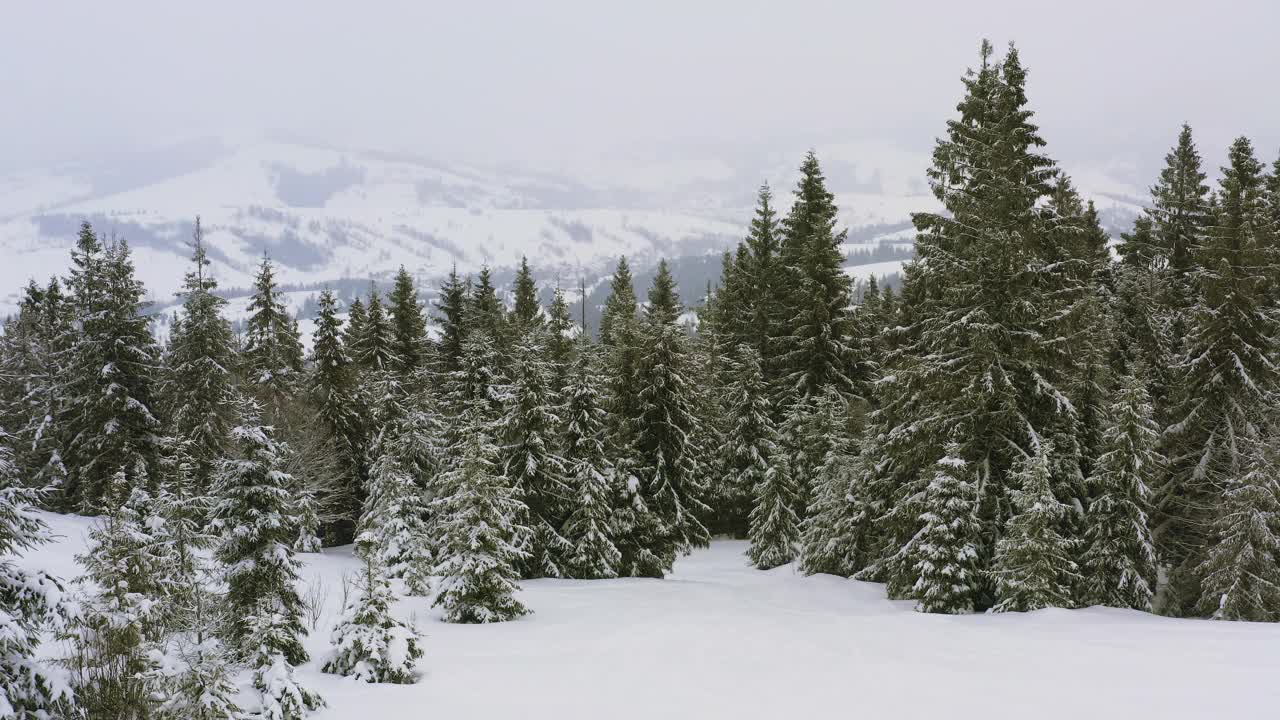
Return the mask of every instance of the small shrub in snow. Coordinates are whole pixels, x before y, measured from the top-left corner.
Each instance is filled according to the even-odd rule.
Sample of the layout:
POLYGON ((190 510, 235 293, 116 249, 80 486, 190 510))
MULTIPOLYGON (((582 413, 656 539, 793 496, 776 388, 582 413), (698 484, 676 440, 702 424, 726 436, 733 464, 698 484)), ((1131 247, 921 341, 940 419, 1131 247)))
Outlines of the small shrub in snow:
POLYGON ((294 668, 282 649, 295 641, 292 617, 262 606, 246 623, 251 637, 258 642, 249 663, 253 670, 253 687, 259 692, 260 702, 257 711, 249 716, 256 720, 301 720, 311 711, 323 707, 324 701, 319 695, 300 685, 294 675, 294 668))
POLYGON ((364 572, 359 584, 359 593, 347 607, 332 636, 334 651, 323 667, 324 672, 352 677, 362 682, 407 684, 417 681, 416 662, 423 654, 418 633, 409 625, 395 618, 391 612, 393 596, 383 569, 374 556, 366 555, 364 572))

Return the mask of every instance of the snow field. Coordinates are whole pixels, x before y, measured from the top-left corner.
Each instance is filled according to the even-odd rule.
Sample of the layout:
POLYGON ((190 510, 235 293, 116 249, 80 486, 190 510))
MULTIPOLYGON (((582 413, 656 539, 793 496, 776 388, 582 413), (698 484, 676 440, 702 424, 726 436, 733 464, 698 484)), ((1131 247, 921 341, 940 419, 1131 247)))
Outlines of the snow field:
MULTIPOLYGON (((395 612, 416 622, 425 635, 422 677, 415 686, 368 685, 320 672, 341 607, 342 576, 359 570, 349 547, 303 556, 302 590, 323 589, 323 611, 306 644, 313 660, 298 670, 299 680, 322 694, 329 706, 313 716, 319 720, 392 720, 426 718, 586 719, 871 717, 888 718, 1162 718, 1275 718, 1280 702, 1280 625, 1164 618, 1116 609, 1048 610, 1027 614, 949 616, 914 613, 911 603, 885 600, 883 586, 826 576, 802 577, 790 565, 765 573, 746 566, 744 541, 719 541, 680 560, 667 580, 526 580, 519 598, 535 612, 517 621, 492 625, 443 624, 428 598, 399 598, 395 612)), ((28 554, 21 562, 70 578, 80 573, 74 562, 92 520, 44 514, 61 541, 28 554)))

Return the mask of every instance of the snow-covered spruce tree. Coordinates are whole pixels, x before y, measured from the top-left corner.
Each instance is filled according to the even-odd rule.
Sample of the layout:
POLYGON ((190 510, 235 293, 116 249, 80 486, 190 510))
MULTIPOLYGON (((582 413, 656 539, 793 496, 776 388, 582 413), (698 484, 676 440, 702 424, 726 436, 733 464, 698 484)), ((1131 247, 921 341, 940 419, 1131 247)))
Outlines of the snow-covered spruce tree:
POLYGON ((995 582, 997 601, 991 612, 1023 612, 1052 607, 1073 608, 1072 588, 1078 580, 1078 567, 1072 559, 1075 555, 1071 540, 1062 536, 1060 528, 1069 508, 1054 497, 1051 487, 1053 446, 1050 441, 1041 441, 1032 454, 1025 456, 1015 468, 1012 476, 1020 488, 1010 491, 1013 514, 1009 521, 1005 536, 998 541, 991 573, 995 582))
POLYGON ((499 473, 513 484, 528 509, 528 517, 518 521, 532 532, 520 541, 527 557, 522 570, 525 577, 563 577, 568 557, 574 548, 559 532, 569 511, 565 501, 569 494, 564 461, 555 448, 555 433, 560 426, 547 385, 549 370, 543 356, 543 332, 537 330, 526 333, 518 340, 510 362, 511 378, 504 415, 497 430, 501 453, 499 473))
POLYGON ((1161 562, 1172 567, 1169 603, 1165 612, 1193 614, 1202 595, 1198 571, 1209 548, 1208 530, 1212 527, 1221 495, 1219 489, 1238 481, 1244 466, 1238 447, 1263 437, 1268 428, 1253 412, 1271 402, 1280 382, 1274 359, 1280 351, 1280 314, 1267 296, 1268 284, 1277 271, 1262 210, 1262 169, 1247 138, 1240 138, 1231 145, 1228 166, 1224 168, 1215 216, 1203 242, 1195 249, 1199 268, 1194 275, 1200 301, 1191 310, 1183 363, 1165 438, 1170 471, 1166 482, 1157 489, 1157 548, 1161 562))
POLYGON ((365 331, 368 314, 364 302, 357 293, 352 298, 348 306, 348 315, 346 325, 342 332, 343 341, 348 355, 354 363, 355 359, 355 348, 360 343, 365 331))
POLYGON ((833 195, 826 186, 826 181, 814 152, 810 151, 806 155, 799 168, 801 176, 797 184, 791 209, 781 223, 782 235, 779 250, 779 258, 786 280, 784 287, 786 293, 782 319, 785 331, 789 336, 803 298, 799 296, 799 281, 807 252, 811 247, 810 240, 816 232, 822 233, 823 227, 834 223, 837 213, 833 195))
POLYGON ((436 313, 433 320, 440 326, 440 336, 437 346, 435 374, 441 378, 447 378, 449 374, 460 369, 465 333, 465 317, 467 288, 458 275, 455 265, 440 291, 435 307, 436 313))
POLYGON ((599 335, 601 343, 607 347, 615 343, 615 326, 620 323, 629 324, 634 319, 638 302, 630 269, 625 257, 621 257, 611 278, 610 285, 610 294, 603 309, 600 322, 599 335))
POLYGON ((725 354, 740 344, 748 344, 755 338, 749 338, 749 313, 751 269, 752 259, 745 243, 740 241, 735 251, 723 252, 719 287, 711 287, 710 282, 703 307, 698 309, 698 337, 711 334, 717 340, 713 344, 725 354))
POLYGON ((1173 311, 1185 311, 1192 300, 1191 279, 1196 267, 1196 249, 1202 242, 1206 229, 1211 223, 1209 208, 1209 190, 1190 126, 1185 124, 1181 128, 1175 145, 1165 157, 1166 164, 1151 191, 1152 201, 1148 214, 1154 222, 1161 264, 1170 271, 1169 281, 1175 286, 1167 299, 1173 311))
POLYGON ((388 297, 392 342, 392 354, 395 359, 394 370, 407 379, 426 366, 429 347, 425 315, 412 279, 402 265, 395 278, 393 288, 388 297))
POLYGON ((564 526, 563 536, 573 546, 567 562, 568 577, 585 579, 612 578, 619 574, 621 554, 613 542, 613 507, 615 500, 614 471, 609 462, 605 447, 605 419, 598 379, 600 369, 595 350, 585 333, 580 339, 567 390, 563 414, 565 422, 564 460, 571 512, 564 526))
POLYGON ((97 499, 86 497, 88 486, 97 486, 90 494, 100 496, 105 482, 99 475, 111 475, 108 471, 97 472, 93 466, 85 467, 81 456, 91 456, 93 451, 81 452, 82 444, 88 442, 95 429, 88 404, 99 394, 98 375, 103 363, 101 343, 90 339, 89 332, 96 334, 105 301, 104 249, 89 223, 83 221, 70 255, 71 265, 67 286, 70 298, 70 312, 72 319, 61 342, 59 364, 64 375, 61 385, 65 399, 61 441, 64 466, 67 470, 66 483, 58 499, 58 508, 69 512, 93 510, 100 505, 97 499))
POLYGON ((422 657, 421 638, 416 629, 394 617, 391 611, 394 598, 383 567, 374 553, 362 552, 364 569, 356 585, 356 593, 350 600, 332 634, 333 651, 323 666, 323 672, 352 677, 361 682, 409 684, 417 681, 416 662, 422 657))
POLYGON ((249 389, 262 407, 267 423, 278 423, 285 413, 287 405, 296 394, 303 370, 303 351, 295 320, 290 314, 281 296, 275 280, 274 267, 265 253, 254 283, 254 290, 248 308, 249 315, 245 328, 244 368, 249 389))
POLYGON ((780 250, 780 259, 785 271, 785 289, 781 334, 776 340, 779 369, 779 401, 784 408, 794 399, 817 394, 828 385, 834 385, 846 398, 853 395, 857 382, 852 376, 854 353, 849 344, 852 327, 850 315, 851 293, 849 276, 842 271, 844 257, 840 249, 846 234, 835 232, 836 208, 815 154, 810 150, 801 165, 801 178, 794 193, 795 199, 788 217, 783 222, 784 236, 780 250))
POLYGON ((467 332, 474 331, 484 332, 490 337, 499 355, 504 357, 509 348, 510 334, 502 301, 498 298, 491 271, 487 266, 483 266, 480 271, 467 299, 468 305, 465 317, 465 328, 467 332))
POLYGON ((0 340, 0 426, 10 429, 13 435, 13 462, 24 485, 45 490, 37 498, 50 507, 69 510, 64 497, 68 471, 63 461, 66 436, 62 431, 66 418, 65 379, 63 369, 68 359, 65 350, 71 339, 72 318, 70 301, 63 292, 60 282, 55 278, 42 288, 33 281, 28 284, 20 301, 18 314, 6 321, 0 340))
POLYGON ((130 483, 140 482, 144 476, 153 479, 158 453, 159 420, 152 414, 153 388, 159 364, 159 352, 150 329, 150 318, 141 314, 144 286, 136 279, 127 244, 121 242, 104 250, 85 224, 75 253, 72 279, 79 330, 68 350, 71 357, 67 370, 69 411, 67 467, 72 471, 68 495, 84 511, 93 512, 102 507, 108 486, 122 469, 130 476, 130 483))
POLYGON ((36 659, 36 652, 46 632, 57 632, 63 628, 69 609, 63 597, 63 586, 59 580, 43 571, 32 571, 18 567, 13 561, 23 552, 50 542, 51 536, 47 525, 31 511, 39 491, 20 486, 10 447, 11 437, 0 428, 0 717, 28 720, 39 718, 56 704, 70 702, 71 695, 64 679, 36 659))
POLYGON ((760 569, 770 569, 790 562, 795 559, 800 539, 800 521, 795 512, 796 490, 785 459, 772 451, 770 460, 754 490, 754 501, 750 516, 749 538, 750 542, 747 554, 754 566, 760 569))
MULTIPOLYGON (((568 390, 569 378, 575 363, 578 346, 574 336, 578 335, 565 294, 561 288, 557 287, 553 295, 553 301, 548 311, 545 357, 549 367, 550 376, 548 381, 550 391, 557 402, 562 402, 568 390)), ((585 327, 580 334, 587 335, 585 327)))
POLYGON ((234 660, 219 635, 225 621, 216 589, 219 580, 206 552, 214 538, 204 529, 213 497, 194 493, 195 483, 191 477, 194 463, 184 455, 181 445, 166 458, 166 480, 155 502, 157 522, 152 524, 152 533, 159 561, 157 579, 158 621, 163 625, 164 637, 157 651, 160 659, 150 676, 162 698, 160 709, 162 716, 198 720, 221 720, 238 717, 234 660))
POLYGON ((376 286, 371 286, 363 323, 359 328, 359 335, 354 334, 355 330, 354 324, 349 348, 352 358, 364 373, 372 373, 380 371, 390 371, 399 361, 394 351, 395 340, 391 318, 388 315, 376 286))
MULTIPOLYGON (((1038 438, 1074 437, 1068 392, 1072 359, 1066 353, 1074 291, 1070 267, 1047 254, 1045 236, 1053 225, 1044 205, 1058 171, 1040 149, 1044 143, 1027 107, 1026 74, 1014 47, 1000 60, 993 59, 991 44, 983 42, 980 67, 967 74, 958 117, 948 122, 947 133, 934 148, 930 187, 947 212, 915 214, 917 259, 907 266, 901 326, 896 332, 895 362, 879 384, 893 391, 878 394, 880 417, 870 463, 895 492, 876 528, 892 536, 867 572, 888 583, 891 593, 910 594, 914 570, 905 563, 887 563, 920 529, 918 504, 932 466, 950 440, 958 443, 959 453, 978 474, 979 570, 988 570, 996 540, 1003 536, 1012 513, 1008 493, 1019 485, 1013 471, 1019 456, 1032 452, 1038 438)), ((1056 460, 1062 470, 1077 460, 1066 447, 1056 460)), ((974 603, 986 608, 994 599, 985 587, 974 603)))
POLYGON ((835 445, 817 474, 815 492, 809 515, 803 521, 800 557, 802 571, 806 574, 824 573, 847 577, 861 569, 866 553, 867 527, 873 515, 865 487, 872 472, 866 465, 869 453, 860 453, 853 441, 845 440, 835 445))
POLYGON ((1266 439, 1248 442, 1248 456, 1242 473, 1228 477, 1209 532, 1210 544, 1198 572, 1202 594, 1199 600, 1199 612, 1217 620, 1280 621, 1280 511, 1280 444, 1273 435, 1266 439))
POLYGON ((484 623, 512 620, 529 612, 514 596, 518 588, 518 567, 527 556, 517 544, 519 533, 513 521, 528 512, 511 482, 500 474, 497 463, 499 451, 493 437, 492 411, 486 397, 478 396, 471 400, 457 419, 456 439, 449 453, 453 459, 440 484, 448 494, 434 500, 432 509, 440 520, 438 530, 441 534, 436 574, 442 578, 435 604, 443 608, 445 622, 484 623))
POLYGON ((428 594, 430 573, 433 565, 431 543, 426 524, 426 501, 423 486, 417 479, 423 474, 420 452, 434 440, 417 436, 425 428, 413 422, 413 418, 404 415, 383 427, 370 450, 370 476, 363 511, 358 525, 356 543, 363 553, 377 563, 379 572, 404 580, 409 594, 421 596, 428 594))
MULTIPOLYGON (((720 527, 739 537, 745 537, 750 525, 748 520, 756 500, 757 488, 771 468, 789 470, 789 465, 780 465, 786 451, 781 447, 772 416, 772 408, 759 357, 753 348, 742 344, 738 350, 727 400, 732 425, 726 439, 724 477, 721 481, 717 508, 721 516, 720 527)), ((788 506, 794 516, 796 498, 791 498, 788 506)), ((792 479, 788 477, 785 483, 791 491, 792 479)))
POLYGON ((218 286, 210 273, 200 220, 197 216, 193 238, 193 269, 186 274, 182 292, 183 314, 175 320, 167 349, 159 394, 171 431, 183 444, 191 464, 189 476, 199 494, 207 494, 218 460, 226 454, 230 443, 230 429, 236 422, 237 400, 235 377, 234 336, 230 325, 221 313, 227 302, 212 292, 218 286))
POLYGON ((120 718, 125 720, 150 718, 160 703, 154 680, 155 660, 153 653, 164 632, 156 600, 160 591, 156 583, 162 566, 152 532, 154 505, 144 483, 135 483, 139 471, 120 471, 113 475, 105 496, 106 514, 90 532, 87 552, 76 559, 86 571, 79 580, 84 592, 76 619, 66 635, 71 651, 65 662, 70 672, 78 706, 87 717, 120 718))
POLYGON ((309 405, 314 411, 333 449, 340 479, 341 497, 336 499, 338 513, 341 517, 332 524, 336 542, 346 542, 354 539, 354 528, 360 514, 364 498, 364 485, 367 474, 364 429, 355 386, 355 370, 341 334, 342 321, 338 316, 337 298, 327 288, 319 297, 319 313, 313 338, 309 384, 309 405))
POLYGON ((243 618, 248 646, 247 664, 253 671, 253 687, 258 693, 258 707, 248 715, 255 720, 301 720, 311 712, 324 706, 324 701, 318 694, 299 684, 294 673, 294 663, 289 662, 287 648, 297 641, 291 617, 277 607, 273 610, 271 599, 265 598, 251 614, 243 618))
POLYGON ((786 321, 783 300, 785 289, 785 273, 780 256, 781 229, 778 225, 777 215, 773 208, 773 192, 764 183, 756 196, 755 217, 751 218, 751 227, 744 243, 750 260, 744 263, 745 308, 746 335, 760 357, 760 369, 764 374, 764 378, 772 387, 779 371, 777 357, 783 349, 776 340, 781 334, 781 324, 786 321))
POLYGON ((974 609, 978 581, 977 554, 978 527, 977 518, 977 489, 972 479, 973 472, 958 454, 958 446, 951 444, 944 455, 937 462, 922 502, 924 510, 920 518, 922 527, 904 551, 917 577, 912 593, 917 601, 916 609, 921 612, 955 614, 970 612, 974 609))
POLYGON ((526 257, 522 256, 514 284, 514 301, 510 319, 518 333, 526 331, 536 326, 541 326, 544 322, 538 297, 538 290, 526 257))
POLYGON ((710 536, 699 518, 709 512, 702 500, 705 490, 695 447, 691 441, 698 421, 694 414, 694 390, 687 379, 690 372, 686 334, 677 323, 681 306, 668 266, 662 260, 649 295, 649 305, 640 331, 639 362, 636 375, 639 405, 633 424, 632 442, 640 495, 657 522, 652 528, 648 549, 655 563, 648 567, 636 567, 638 574, 660 578, 670 571, 677 555, 707 544, 710 536))
POLYGON ((663 529, 663 524, 649 503, 642 477, 642 464, 636 441, 642 405, 640 371, 642 348, 641 321, 637 313, 632 278, 624 258, 620 261, 611 281, 611 295, 606 302, 601 324, 605 388, 606 430, 606 453, 615 471, 615 487, 618 493, 611 525, 611 535, 621 555, 619 576, 658 576, 662 562, 655 554, 655 538, 663 529))
POLYGON ((797 490, 770 415, 770 405, 759 361, 753 349, 744 345, 740 346, 735 371, 736 383, 731 389, 731 415, 736 421, 729 435, 733 448, 728 472, 737 491, 733 497, 745 496, 747 503, 748 536, 751 542, 747 554, 756 567, 768 569, 793 561, 799 539, 799 519, 796 513, 797 490))
POLYGON ((226 603, 228 614, 226 637, 242 658, 250 658, 267 639, 256 634, 255 620, 270 624, 270 653, 279 653, 292 666, 308 660, 300 639, 306 634, 301 615, 302 603, 296 589, 299 565, 293 553, 299 519, 291 476, 281 470, 281 457, 269 427, 261 425, 255 408, 248 409, 244 424, 232 430, 236 454, 222 461, 217 475, 213 530, 221 535, 215 554, 225 572, 227 588, 226 603))
POLYGON ((1149 523, 1150 503, 1149 483, 1161 472, 1162 460, 1155 450, 1160 433, 1152 418, 1152 411, 1142 375, 1123 376, 1118 396, 1112 406, 1104 440, 1105 451, 1097 461, 1094 472, 1088 481, 1092 495, 1085 518, 1085 551, 1081 563, 1083 586, 1082 600, 1086 603, 1151 611, 1156 578, 1156 561, 1149 523))

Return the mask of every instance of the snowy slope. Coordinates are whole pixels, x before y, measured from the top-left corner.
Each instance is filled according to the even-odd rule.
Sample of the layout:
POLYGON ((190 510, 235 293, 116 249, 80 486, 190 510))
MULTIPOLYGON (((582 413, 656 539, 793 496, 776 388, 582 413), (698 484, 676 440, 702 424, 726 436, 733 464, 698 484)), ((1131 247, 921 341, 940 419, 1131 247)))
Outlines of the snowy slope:
MULTIPOLYGON (((322 692, 330 705, 316 719, 515 718, 561 720, 692 718, 747 720, 813 717, 1039 719, 1120 718, 1274 718, 1280 699, 1280 625, 1170 619, 1115 609, 1049 610, 1026 614, 946 616, 916 614, 907 603, 886 601, 882 586, 824 576, 802 577, 789 566, 765 573, 747 567, 742 542, 719 541, 679 562, 668 580, 528 581, 520 597, 535 613, 516 622, 485 626, 444 625, 426 598, 401 599, 396 611, 426 632, 421 682, 410 686, 363 685, 317 672, 338 607, 342 575, 358 569, 347 547, 307 557, 303 584, 326 592, 325 611, 307 644, 315 659, 300 671, 299 679, 322 692)), ((71 555, 81 550, 87 519, 46 516, 66 540, 21 560, 67 576, 76 574, 71 555)))

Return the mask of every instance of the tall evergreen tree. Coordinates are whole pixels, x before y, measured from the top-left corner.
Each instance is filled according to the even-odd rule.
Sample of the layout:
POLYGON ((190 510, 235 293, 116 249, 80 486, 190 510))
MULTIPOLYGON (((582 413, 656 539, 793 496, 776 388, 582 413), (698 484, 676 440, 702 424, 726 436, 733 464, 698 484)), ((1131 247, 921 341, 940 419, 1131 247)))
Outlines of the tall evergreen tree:
POLYGON ((365 335, 368 321, 368 313, 364 301, 357 294, 351 301, 348 307, 348 317, 342 335, 348 355, 352 361, 356 362, 355 349, 365 335))
POLYGON ((192 244, 193 269, 187 273, 182 293, 183 313, 180 320, 175 320, 165 358, 165 369, 160 391, 173 434, 184 444, 184 452, 191 461, 191 478, 199 493, 208 493, 218 461, 229 451, 230 429, 235 424, 238 399, 235 384, 234 336, 230 324, 221 314, 227 302, 214 294, 217 284, 211 275, 200 220, 197 216, 192 244))
POLYGON ((1267 285, 1276 270, 1261 216, 1262 167, 1254 157, 1249 140, 1240 137, 1231 147, 1228 166, 1224 168, 1217 213, 1202 245, 1196 248, 1197 272, 1195 276, 1201 299, 1191 313, 1177 394, 1165 438, 1171 473, 1157 494, 1158 546, 1162 561, 1174 567, 1172 612, 1193 612, 1201 594, 1197 569, 1203 562, 1220 487, 1239 480, 1244 466, 1238 447, 1263 437, 1267 431, 1252 411, 1270 402, 1277 387, 1277 369, 1273 362, 1280 339, 1280 315, 1267 297, 1267 285))
POLYGON ((390 351, 395 360, 394 369, 407 378, 425 366, 428 343, 425 315, 412 279, 402 265, 395 278, 393 288, 389 296, 391 333, 392 339, 390 351))
POLYGON ((611 278, 610 285, 610 293, 601 316, 599 334, 601 343, 607 346, 615 343, 615 324, 628 323, 636 315, 637 299, 632 276, 626 257, 621 257, 611 278))
POLYGON ((844 242, 844 233, 834 233, 834 205, 826 206, 830 194, 826 191, 814 157, 810 152, 802 169, 804 173, 787 227, 788 236, 782 249, 793 286, 790 301, 785 311, 786 335, 780 342, 786 347, 778 359, 782 367, 781 388, 784 398, 806 397, 819 393, 828 385, 833 385, 846 396, 853 395, 858 380, 853 371, 866 369, 856 367, 854 349, 850 345, 852 326, 849 310, 851 301, 849 277, 843 271, 844 256, 840 249, 844 242))
POLYGON ((393 325, 385 309, 378 291, 376 287, 371 286, 363 323, 360 334, 352 339, 351 351, 353 358, 360 368, 367 372, 390 372, 400 361, 394 352, 395 340, 393 325))
POLYGON ((1190 126, 1185 124, 1181 127, 1176 144, 1165 157, 1166 165, 1152 189, 1152 206, 1148 213, 1153 220, 1162 264, 1172 272, 1174 281, 1181 286, 1173 302, 1185 303, 1190 301, 1190 277, 1196 264, 1195 255, 1210 222, 1208 198, 1209 189, 1205 182, 1206 176, 1201 167, 1201 158, 1195 146, 1190 126))
POLYGON ((254 290, 248 307, 249 317, 246 323, 246 335, 243 361, 249 387, 262 406, 269 422, 278 422, 285 416, 287 404, 296 394, 303 369, 303 351, 296 323, 281 297, 275 278, 274 266, 265 254, 254 283, 254 290))
POLYGON ((682 313, 683 309, 676 284, 666 260, 662 259, 659 263, 654 280, 647 297, 648 303, 645 309, 645 316, 649 323, 654 325, 663 324, 675 324, 682 313))
POLYGON ((563 577, 572 545, 558 532, 568 515, 567 500, 569 493, 564 462, 554 446, 554 434, 560 425, 547 387, 549 371, 543 358, 542 331, 528 333, 517 344, 511 363, 511 381, 505 413, 498 431, 498 439, 502 444, 500 474, 515 486, 528 510, 528 517, 519 519, 518 524, 530 533, 518 539, 527 557, 524 573, 530 577, 563 577))
MULTIPOLYGON (((880 483, 893 489, 893 498, 880 498, 886 513, 876 524, 893 539, 881 546, 889 554, 873 560, 869 573, 889 583, 891 591, 908 592, 915 580, 908 564, 888 562, 918 531, 927 474, 950 441, 977 474, 979 531, 977 569, 990 569, 991 554, 1015 512, 1008 494, 1022 485, 1014 471, 1021 455, 1034 453, 1040 437, 1073 442, 1076 419, 1069 397, 1072 359, 1068 353, 1079 280, 1073 277, 1078 260, 1064 264, 1046 240, 1055 227, 1053 214, 1044 207, 1059 171, 1039 150, 1044 144, 1027 106, 1024 69, 1014 47, 1000 60, 993 59, 991 44, 983 42, 980 67, 967 73, 959 114, 935 148, 930 176, 933 193, 948 212, 915 214, 917 259, 907 268, 900 330, 894 331, 893 366, 886 371, 885 392, 878 395, 879 440, 870 447, 880 483)), ((1054 456, 1053 489, 1067 495, 1073 490, 1068 471, 1074 466, 1076 493, 1082 466, 1077 447, 1070 445, 1054 456)), ((981 609, 994 600, 983 587, 974 603, 981 609)))
POLYGON ((514 305, 512 309, 512 320, 518 329, 525 330, 536 325, 541 325, 543 321, 541 314, 541 306, 538 299, 538 290, 526 257, 522 256, 520 266, 517 272, 514 290, 514 305))
POLYGON ((783 236, 781 244, 781 259, 790 274, 797 275, 804 262, 804 257, 812 247, 811 238, 824 232, 834 225, 837 212, 833 195, 827 187, 825 177, 814 152, 810 150, 802 161, 799 171, 801 175, 795 191, 793 204, 788 215, 782 222, 783 236))
POLYGON ((319 311, 313 336, 309 385, 310 407, 315 411, 335 454, 342 492, 337 501, 336 541, 345 542, 353 539, 353 528, 359 516, 364 495, 364 483, 367 476, 364 428, 361 409, 358 405, 355 369, 342 336, 342 320, 338 316, 337 298, 327 289, 320 294, 319 311))
POLYGON ((614 471, 609 462, 605 446, 605 417, 597 375, 599 368, 588 339, 582 335, 565 398, 564 411, 565 419, 564 460, 571 512, 564 526, 563 536, 573 547, 567 563, 569 576, 588 579, 617 577, 622 556, 613 542, 614 471))
POLYGON ((454 266, 437 299, 435 321, 439 324, 441 331, 438 359, 441 365, 439 372, 444 375, 460 369, 466 323, 465 318, 467 291, 454 266))
POLYGON ((758 190, 757 206, 744 244, 748 259, 743 265, 743 272, 747 276, 745 301, 747 306, 745 313, 747 325, 744 333, 759 355, 766 380, 773 383, 779 370, 777 357, 784 349, 785 340, 782 336, 782 324, 789 319, 785 314, 785 297, 788 289, 785 269, 780 258, 782 233, 772 202, 772 193, 767 183, 758 190))
POLYGON ((660 577, 670 570, 677 555, 708 543, 709 535, 700 519, 708 510, 702 501, 705 491, 693 442, 697 421, 693 411, 694 391, 688 381, 689 373, 687 339, 682 329, 676 325, 681 306, 666 264, 662 263, 652 289, 641 336, 638 372, 639 403, 633 424, 632 443, 640 494, 656 525, 650 528, 647 561, 624 556, 624 566, 630 558, 631 574, 660 577))
POLYGON ((64 461, 67 436, 63 431, 68 419, 67 389, 75 384, 67 381, 65 370, 69 360, 67 349, 73 338, 71 299, 65 295, 57 278, 42 288, 33 281, 29 283, 19 304, 19 313, 5 323, 0 340, 0 427, 10 428, 14 437, 13 449, 15 470, 27 486, 48 490, 38 498, 51 507, 68 510, 65 494, 69 471, 64 461))
POLYGON ((150 330, 150 318, 142 314, 143 285, 136 278, 127 243, 119 242, 103 251, 87 224, 83 228, 72 279, 75 294, 79 331, 69 349, 71 359, 69 373, 71 413, 68 467, 72 469, 71 496, 85 512, 99 509, 116 473, 125 472, 130 486, 154 480, 158 457, 160 422, 152 412, 153 391, 159 364, 159 351, 150 330))
MULTIPOLYGON (((556 287, 548 314, 546 329, 546 345, 545 354, 550 374, 549 383, 552 394, 556 397, 562 397, 567 391, 578 345, 575 341, 575 327, 563 289, 556 287)), ((584 327, 580 335, 587 334, 584 327)))
POLYGON ((505 341, 507 337, 504 306, 498 297, 490 269, 484 265, 478 274, 476 282, 472 288, 469 298, 466 319, 468 328, 482 331, 488 334, 501 350, 505 349, 505 341))

